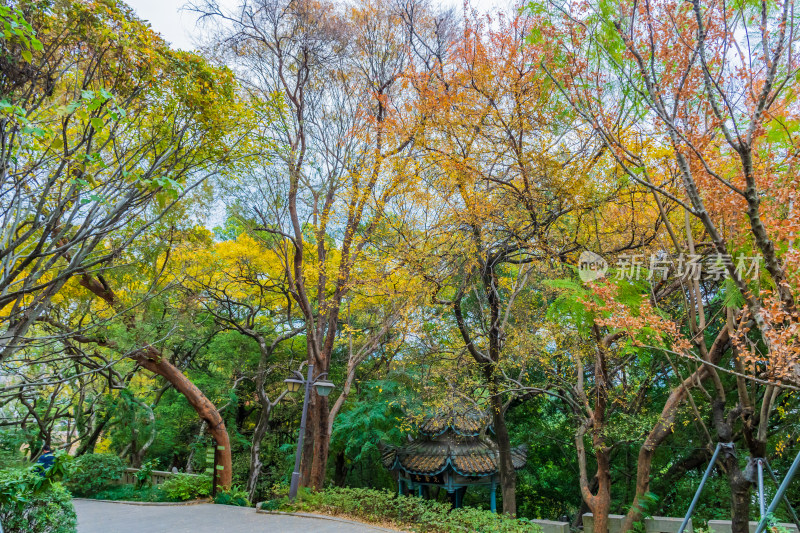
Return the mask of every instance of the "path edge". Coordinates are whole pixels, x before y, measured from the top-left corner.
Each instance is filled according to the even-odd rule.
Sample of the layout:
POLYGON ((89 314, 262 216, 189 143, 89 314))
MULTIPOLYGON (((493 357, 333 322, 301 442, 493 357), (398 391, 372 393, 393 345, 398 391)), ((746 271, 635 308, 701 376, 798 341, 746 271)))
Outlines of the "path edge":
POLYGON ((379 531, 394 533, 398 533, 400 530, 393 529, 389 529, 365 522, 356 521, 322 514, 299 512, 291 512, 273 511, 265 510, 260 508, 261 503, 259 503, 256 508, 256 513, 267 514, 293 516, 327 520, 343 523, 369 527, 379 531))
POLYGON ((185 506, 209 503, 213 503, 210 498, 193 500, 182 502, 146 502, 117 500, 105 500, 86 498, 79 498, 73 497, 72 500, 77 501, 109 503, 128 505, 143 506, 185 506))

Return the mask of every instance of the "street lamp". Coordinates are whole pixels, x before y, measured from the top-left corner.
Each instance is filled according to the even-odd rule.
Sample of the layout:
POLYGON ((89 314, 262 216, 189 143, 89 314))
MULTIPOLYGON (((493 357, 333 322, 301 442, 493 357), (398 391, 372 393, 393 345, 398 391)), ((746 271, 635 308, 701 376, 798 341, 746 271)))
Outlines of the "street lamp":
POLYGON ((300 476, 299 470, 300 466, 303 442, 305 431, 310 392, 312 385, 319 396, 325 397, 329 395, 335 387, 333 383, 327 379, 327 373, 322 373, 313 380, 313 364, 309 364, 306 378, 304 379, 301 373, 297 371, 293 371, 293 376, 284 380, 287 386, 288 392, 295 392, 304 386, 304 398, 300 429, 296 453, 294 470, 292 474, 289 496, 289 501, 294 501, 298 492, 300 476))

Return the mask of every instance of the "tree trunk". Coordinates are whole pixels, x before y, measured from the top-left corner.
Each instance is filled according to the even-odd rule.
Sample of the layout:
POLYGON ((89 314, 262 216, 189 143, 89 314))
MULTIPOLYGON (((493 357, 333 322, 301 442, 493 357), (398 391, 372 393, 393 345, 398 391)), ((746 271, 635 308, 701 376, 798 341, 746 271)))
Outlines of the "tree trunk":
POLYGON ((726 468, 731 494, 732 533, 749 533, 750 505, 752 484, 745 477, 739 465, 737 457, 735 453, 728 453, 722 458, 726 468))
MULTIPOLYGON (((175 389, 183 395, 201 418, 207 422, 210 432, 216 443, 215 454, 217 470, 213 475, 217 476, 217 485, 223 488, 229 488, 232 482, 232 459, 229 439, 223 419, 215 406, 178 368, 173 365, 153 346, 148 346, 130 356, 142 367, 165 378, 175 389)), ((81 277, 80 284, 115 309, 119 307, 115 294, 107 285, 95 277, 85 274, 81 277)), ((125 320, 127 328, 132 328, 133 324, 129 318, 125 320)))
POLYGON ((492 387, 492 395, 491 404, 493 423, 498 449, 498 469, 503 500, 503 512, 511 516, 516 516, 516 472, 513 466, 510 439, 504 413, 502 398, 495 383, 492 387))
POLYGON ((311 471, 310 486, 317 490, 323 489, 326 473, 330 442, 330 433, 328 427, 329 410, 327 397, 317 396, 318 408, 317 406, 316 433, 316 440, 314 444, 313 461, 311 471))
POLYGON ((315 422, 318 418, 317 412, 318 406, 318 396, 312 391, 309 398, 310 403, 308 407, 307 419, 301 458, 301 478, 300 485, 304 487, 310 486, 315 444, 317 433, 317 426, 315 422))
POLYGON ((597 460, 597 471, 598 487, 597 494, 592 497, 587 503, 592 511, 594 522, 594 533, 608 533, 611 498, 610 492, 611 488, 610 465, 610 461, 606 451, 596 450, 597 460))
POLYGON ((260 456, 261 442, 266 433, 269 415, 265 416, 263 410, 256 427, 252 439, 250 455, 250 467, 248 475, 247 488, 250 500, 254 501, 257 483, 261 471, 262 463, 260 456))
POLYGON ((183 395, 198 414, 202 420, 206 421, 210 432, 215 441, 215 457, 217 465, 217 470, 214 474, 217 480, 217 486, 225 489, 230 488, 232 481, 232 460, 229 437, 222 417, 212 402, 178 369, 161 356, 155 348, 149 347, 132 357, 144 368, 165 378, 179 392, 183 395))
MULTIPOLYGON (((711 374, 711 367, 703 365, 685 379, 675 388, 671 392, 663 407, 658 421, 650 432, 640 448, 637 462, 636 485, 636 493, 630 509, 625 518, 623 525, 623 531, 628 531, 632 529, 634 523, 640 521, 643 515, 638 500, 650 491, 650 486, 653 457, 659 445, 673 433, 675 419, 679 409, 690 393, 691 388, 709 378, 711 374)), ((714 364, 718 363, 722 355, 726 350, 730 340, 730 332, 728 328, 723 328, 720 332, 709 350, 709 359, 714 364)))
POLYGON ((76 452, 75 456, 80 456, 87 453, 93 453, 97 442, 101 434, 110 418, 110 414, 108 414, 94 422, 94 426, 90 434, 82 439, 81 443, 76 452))
POLYGON ((247 484, 247 490, 251 501, 254 501, 257 483, 261 471, 262 463, 260 456, 261 443, 268 430, 271 417, 271 411, 274 405, 278 403, 283 396, 282 393, 274 404, 270 403, 263 390, 263 383, 259 383, 260 390, 258 394, 262 407, 259 418, 253 433, 250 456, 250 467, 247 484))

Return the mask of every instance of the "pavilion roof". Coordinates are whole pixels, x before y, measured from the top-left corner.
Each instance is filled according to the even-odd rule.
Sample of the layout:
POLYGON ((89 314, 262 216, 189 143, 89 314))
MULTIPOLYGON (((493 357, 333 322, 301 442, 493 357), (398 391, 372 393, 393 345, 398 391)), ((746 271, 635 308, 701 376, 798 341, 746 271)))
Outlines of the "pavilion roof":
MULTIPOLYGON (((496 444, 486 437, 466 437, 448 432, 433 439, 424 437, 406 446, 399 447, 386 445, 382 446, 382 462, 386 469, 403 471, 410 474, 436 475, 450 468, 457 473, 464 476, 485 476, 497 473, 499 454, 496 444)), ((525 466, 527 459, 527 446, 512 447, 512 460, 515 470, 525 466)))
POLYGON ((435 437, 443 434, 449 430, 460 436, 476 436, 486 432, 490 424, 490 419, 487 413, 474 407, 465 407, 461 405, 456 405, 439 410, 433 414, 425 417, 417 429, 424 435, 430 437, 435 437))

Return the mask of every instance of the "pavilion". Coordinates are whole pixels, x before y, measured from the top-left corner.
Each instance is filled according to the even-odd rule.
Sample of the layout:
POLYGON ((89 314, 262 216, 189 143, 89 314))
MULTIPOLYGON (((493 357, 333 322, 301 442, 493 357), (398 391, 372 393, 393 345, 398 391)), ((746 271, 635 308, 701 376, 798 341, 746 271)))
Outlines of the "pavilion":
MULTIPOLYGON (((491 510, 496 512, 496 490, 499 479, 498 472, 498 445, 487 435, 492 430, 489 417, 486 413, 475 408, 451 408, 425 418, 418 428, 419 437, 406 446, 381 445, 382 463, 388 469, 398 473, 399 493, 416 490, 420 498, 430 491, 423 488, 440 487, 447 491, 455 508, 461 507, 467 487, 479 485, 489 486, 491 510)), ((525 466, 527 458, 527 446, 523 445, 511 449, 513 467, 518 470, 525 466)))

